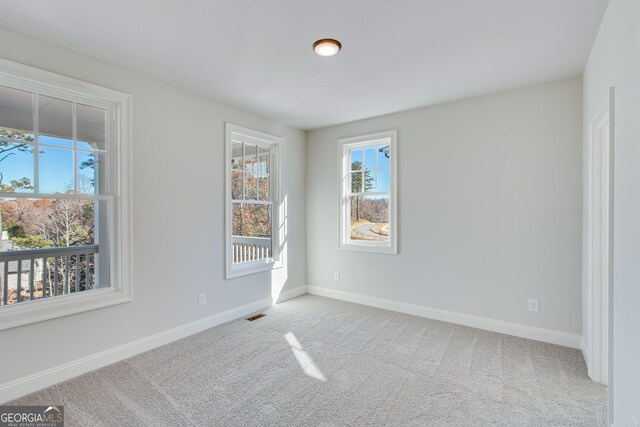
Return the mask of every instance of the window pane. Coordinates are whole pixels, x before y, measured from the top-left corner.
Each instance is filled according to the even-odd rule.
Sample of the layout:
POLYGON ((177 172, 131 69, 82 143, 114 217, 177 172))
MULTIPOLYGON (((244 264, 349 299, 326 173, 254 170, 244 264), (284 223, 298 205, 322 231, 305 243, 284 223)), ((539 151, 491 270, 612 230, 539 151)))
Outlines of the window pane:
POLYGON ((242 142, 236 141, 232 141, 232 157, 231 161, 233 170, 243 170, 243 157, 242 150, 243 146, 242 142))
POLYGON ((245 172, 244 175, 244 183, 245 189, 244 200, 257 200, 257 180, 253 173, 245 172))
POLYGON ((62 193, 73 192, 74 188, 74 169, 73 150, 60 149, 49 147, 40 147, 39 154, 39 189, 40 193, 62 193))
POLYGON ((263 201, 270 200, 270 149, 262 147, 258 147, 258 160, 257 165, 258 179, 257 183, 258 187, 258 199, 263 201))
POLYGON ((389 242, 389 200, 387 196, 351 196, 350 201, 350 209, 351 213, 350 224, 350 235, 352 240, 363 240, 381 242, 389 242))
POLYGON ((106 150, 106 110, 101 109, 80 104, 77 104, 76 108, 77 118, 77 134, 78 148, 83 149, 89 149, 106 150))
POLYGON ((358 150, 353 150, 351 153, 351 169, 352 171, 361 170, 363 167, 363 150, 361 149, 356 149, 358 150))
POLYGON ((375 192, 377 188, 376 185, 377 175, 376 170, 367 170, 365 171, 364 172, 364 188, 365 192, 375 192))
MULTIPOLYGON (((376 171, 363 171, 363 175, 364 179, 362 183, 363 186, 361 191, 376 191, 376 171)), ((360 179, 362 180, 362 176, 360 179)))
POLYGON ((378 169, 378 174, 377 191, 380 192, 386 192, 390 191, 389 175, 389 171, 387 170, 380 169, 379 171, 378 169))
POLYGON ((233 203, 233 235, 236 236, 271 238, 271 204, 233 203))
POLYGON ((257 146, 255 145, 244 143, 244 163, 246 172, 244 176, 244 182, 245 189, 244 200, 257 200, 257 146))
MULTIPOLYGON (((94 201, 90 200, 46 199, 0 199, 0 207, 3 223, 12 225, 8 228, 9 243, 5 240, 2 244, 13 246, 9 249, 32 249, 88 245, 94 245, 94 201)), ((8 250, 4 246, 2 250, 8 250)))
POLYGON ((246 204, 234 203, 232 207, 232 225, 233 263, 236 264, 254 261, 271 257, 271 224, 272 206, 263 204, 246 204))
MULTIPOLYGON (((100 261, 99 253, 88 256, 77 253, 56 256, 55 247, 94 245, 95 241, 94 224, 94 202, 87 200, 23 199, 0 199, 0 212, 4 222, 12 225, 7 230, 8 239, 0 240, 0 251, 39 249, 52 248, 45 263, 39 253, 39 258, 34 255, 33 265, 29 259, 23 261, 20 269, 16 260, 0 266, 8 268, 7 295, 8 304, 31 300, 29 287, 31 275, 33 274, 33 299, 39 299, 93 289, 97 286, 95 265, 100 261), (18 276, 21 284, 18 296, 18 276), (56 273, 56 257, 58 269, 56 273)), ((108 277, 99 287, 109 287, 108 277)), ((0 281, 4 280, 4 274, 0 274, 0 281)))
POLYGON ((85 194, 96 194, 96 184, 98 184, 98 178, 99 166, 101 162, 102 154, 95 152, 91 153, 83 152, 78 152, 78 193, 85 194))
POLYGON ((33 192, 34 166, 34 154, 33 146, 25 144, 19 144, 0 142, 0 192, 33 192))
POLYGON ((232 199, 237 200, 241 200, 243 195, 242 196, 243 176, 243 172, 234 170, 232 173, 232 199))
POLYGON ((362 181, 363 172, 352 172, 351 175, 351 192, 354 193, 358 193, 363 192, 362 181))
POLYGON ((0 86, 0 141, 4 141, 8 138, 19 141, 33 141, 33 94, 29 92, 23 91, 2 86, 0 86))
POLYGON ((259 200, 266 201, 270 200, 271 199, 270 194, 270 181, 268 176, 261 178, 258 181, 258 196, 259 200))
POLYGON ((262 177, 268 176, 270 172, 270 150, 262 147, 258 147, 258 151, 259 155, 258 160, 258 168, 262 177))
POLYGON ((57 145, 67 147, 73 147, 72 114, 72 102, 40 95, 39 98, 39 111, 38 122, 40 138, 39 143, 57 145))
POLYGON ((389 145, 384 145, 386 146, 379 146, 378 149, 378 168, 383 169, 388 169, 389 167, 389 160, 390 156, 389 145))
POLYGON ((365 157, 364 165, 365 169, 375 169, 377 168, 377 164, 376 160, 377 156, 377 149, 374 147, 369 147, 364 150, 364 159, 365 157))
POLYGON ((245 153, 244 156, 245 167, 245 171, 250 172, 255 174, 257 170, 256 163, 257 165, 257 146, 245 143, 244 146, 245 153))

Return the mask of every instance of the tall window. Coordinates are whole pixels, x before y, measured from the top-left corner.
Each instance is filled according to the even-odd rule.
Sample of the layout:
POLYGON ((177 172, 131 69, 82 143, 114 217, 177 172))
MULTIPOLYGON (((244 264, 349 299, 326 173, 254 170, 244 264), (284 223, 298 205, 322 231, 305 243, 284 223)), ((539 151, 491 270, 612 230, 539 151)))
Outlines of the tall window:
POLYGON ((227 277, 229 278, 266 270, 273 267, 278 257, 277 236, 273 235, 277 228, 279 191, 278 166, 277 155, 279 151, 280 138, 227 123, 226 127, 227 137, 227 277))
MULTIPOLYGON (((101 295, 122 293, 123 287, 120 280, 123 266, 115 254, 122 241, 115 236, 121 236, 127 219, 121 210, 126 203, 121 198, 123 187, 121 168, 125 163, 118 147, 125 143, 126 131, 117 125, 126 126, 126 120, 120 120, 122 114, 128 111, 128 96, 106 89, 83 83, 85 92, 78 92, 78 82, 6 61, 0 65, 16 71, 16 75, 0 75, 0 220, 2 232, 0 240, 0 317, 7 313, 4 307, 29 302, 57 301, 62 297, 102 290, 101 295), (52 77, 58 84, 53 87, 49 81, 52 77), (73 90, 67 88, 65 83, 73 85, 73 90)), ((5 322, 29 323, 29 318, 16 318, 18 311, 11 310, 12 320, 5 322)))
POLYGON ((339 248, 346 249, 387 253, 396 253, 395 194, 395 157, 396 131, 392 131, 376 134, 339 140, 340 225, 339 248))

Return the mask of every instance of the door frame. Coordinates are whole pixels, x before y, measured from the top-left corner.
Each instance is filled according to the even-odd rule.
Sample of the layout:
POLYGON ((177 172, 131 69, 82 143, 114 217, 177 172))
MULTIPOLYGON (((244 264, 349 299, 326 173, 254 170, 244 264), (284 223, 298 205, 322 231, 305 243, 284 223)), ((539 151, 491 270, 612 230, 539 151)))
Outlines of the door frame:
POLYGON ((612 379, 613 329, 613 217, 614 197, 613 188, 614 168, 614 113, 615 87, 610 87, 606 102, 594 117, 589 126, 588 158, 587 245, 587 303, 588 311, 587 318, 589 346, 587 362, 589 377, 595 382, 609 386, 609 404, 611 408, 612 394, 611 383, 612 379))

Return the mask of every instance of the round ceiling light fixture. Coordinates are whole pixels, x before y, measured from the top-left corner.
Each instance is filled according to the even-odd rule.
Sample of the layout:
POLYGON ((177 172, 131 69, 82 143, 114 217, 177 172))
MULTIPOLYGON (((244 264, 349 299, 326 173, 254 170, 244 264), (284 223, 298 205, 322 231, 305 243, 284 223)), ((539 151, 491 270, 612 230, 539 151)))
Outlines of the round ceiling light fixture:
POLYGON ((342 46, 340 42, 334 39, 330 39, 320 39, 313 43, 313 48, 314 52, 318 55, 327 57, 336 55, 340 51, 342 46))

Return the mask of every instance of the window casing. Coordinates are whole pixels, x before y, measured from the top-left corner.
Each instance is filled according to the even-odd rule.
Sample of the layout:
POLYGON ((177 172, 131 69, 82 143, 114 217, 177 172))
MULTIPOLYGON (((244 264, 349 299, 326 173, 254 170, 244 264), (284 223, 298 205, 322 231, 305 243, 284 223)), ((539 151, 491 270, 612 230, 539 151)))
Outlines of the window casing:
POLYGON ((11 230, 4 230, 0 250, 0 329, 8 328, 124 302, 131 300, 131 265, 129 161, 130 141, 130 96, 122 93, 5 60, 0 60, 0 140, 5 156, 0 156, 0 171, 3 175, 0 198, 3 208, 21 209, 32 220, 15 224, 22 234, 10 236, 11 230))
POLYGON ((226 225, 226 278, 232 278, 268 270, 280 266, 279 236, 281 231, 279 226, 281 185, 280 174, 281 170, 279 161, 281 138, 239 126, 226 123, 226 202, 227 206, 226 225))
POLYGON ((339 249, 397 254, 396 193, 396 130, 369 135, 338 140, 339 224, 339 249))

